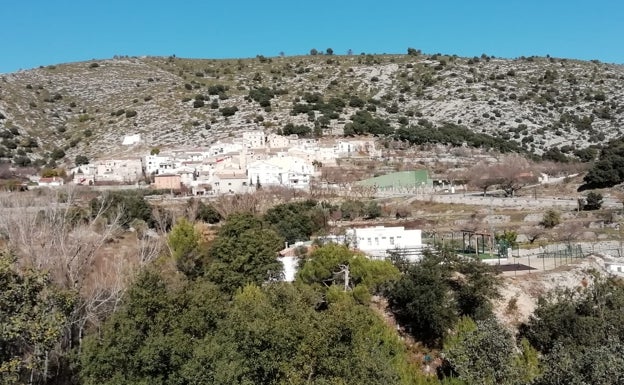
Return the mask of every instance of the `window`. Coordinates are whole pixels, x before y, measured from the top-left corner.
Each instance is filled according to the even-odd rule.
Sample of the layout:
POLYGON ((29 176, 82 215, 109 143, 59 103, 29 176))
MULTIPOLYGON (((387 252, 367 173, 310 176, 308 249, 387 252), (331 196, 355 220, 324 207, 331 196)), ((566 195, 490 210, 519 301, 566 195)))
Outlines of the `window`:
POLYGON ((394 245, 395 244, 395 240, 394 237, 389 237, 389 241, 391 245, 394 245))
POLYGON ((375 245, 378 246, 379 246, 379 238, 377 237, 375 237, 375 245))
POLYGON ((372 240, 373 239, 369 238, 366 240, 368 241, 368 245, 372 245, 372 240))

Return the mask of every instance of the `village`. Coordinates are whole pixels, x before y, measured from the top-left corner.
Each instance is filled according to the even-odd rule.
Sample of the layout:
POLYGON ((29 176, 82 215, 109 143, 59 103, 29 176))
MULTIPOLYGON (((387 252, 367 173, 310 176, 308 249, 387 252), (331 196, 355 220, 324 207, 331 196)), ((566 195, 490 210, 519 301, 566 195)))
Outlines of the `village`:
MULTIPOLYGON (((241 137, 224 139, 204 148, 180 148, 164 150, 153 148, 143 156, 128 156, 93 160, 89 163, 76 166, 69 171, 72 183, 85 186, 100 185, 135 185, 141 181, 147 181, 154 189, 165 190, 186 195, 216 196, 226 194, 236 194, 252 192, 263 186, 278 186, 290 189, 307 190, 322 165, 336 165, 337 159, 355 156, 362 156, 373 159, 381 157, 381 151, 376 149, 374 139, 329 141, 321 142, 315 139, 300 138, 296 135, 284 136, 273 134, 266 135, 262 130, 245 131, 241 137)), ((64 184, 60 177, 38 179, 38 186, 52 187, 64 184)), ((141 142, 141 135, 129 135, 124 140, 123 145, 132 146, 141 142)))

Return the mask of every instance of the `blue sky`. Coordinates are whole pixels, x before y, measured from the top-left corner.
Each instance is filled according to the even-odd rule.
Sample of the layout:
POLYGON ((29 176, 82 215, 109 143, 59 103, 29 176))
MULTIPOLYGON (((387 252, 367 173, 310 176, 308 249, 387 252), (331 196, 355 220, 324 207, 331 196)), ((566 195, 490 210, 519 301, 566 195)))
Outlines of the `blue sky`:
POLYGON ((484 53, 498 57, 514 57, 535 55, 598 60, 611 63, 624 63, 624 18, 624 2, 620 0, 540 0, 374 1, 364 0, 270 1, 235 0, 225 1, 196 0, 178 1, 151 0, 5 0, 2 9, 0 56, 0 73, 59 63, 108 58, 118 55, 152 55, 203 58, 230 58, 267 56, 307 54, 312 47, 321 51, 331 47, 336 54, 345 54, 349 48, 355 53, 405 53, 408 46, 428 53, 442 53, 473 57, 484 53))

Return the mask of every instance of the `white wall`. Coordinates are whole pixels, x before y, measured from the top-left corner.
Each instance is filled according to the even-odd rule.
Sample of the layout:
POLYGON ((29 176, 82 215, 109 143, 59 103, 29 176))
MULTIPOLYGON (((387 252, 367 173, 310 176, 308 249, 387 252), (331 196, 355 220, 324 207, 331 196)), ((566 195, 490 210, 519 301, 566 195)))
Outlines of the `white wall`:
POLYGON ((299 258, 294 256, 286 256, 284 257, 280 257, 276 258, 283 264, 284 281, 289 282, 294 282, 296 274, 298 268, 299 258))
POLYGON ((347 230, 346 235, 351 242, 352 246, 373 257, 388 257, 387 251, 395 249, 409 249, 422 247, 422 237, 421 230, 407 230, 403 227, 391 227, 378 226, 374 227, 351 229, 347 230))

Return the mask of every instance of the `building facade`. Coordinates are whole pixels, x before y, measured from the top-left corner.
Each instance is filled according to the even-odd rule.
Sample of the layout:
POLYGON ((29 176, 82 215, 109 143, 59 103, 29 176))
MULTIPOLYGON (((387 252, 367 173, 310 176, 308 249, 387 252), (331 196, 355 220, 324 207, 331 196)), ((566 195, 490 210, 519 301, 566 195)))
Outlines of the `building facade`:
POLYGON ((407 230, 403 227, 394 227, 376 226, 365 228, 357 228, 347 229, 345 237, 350 246, 361 251, 374 258, 385 258, 389 257, 391 252, 396 252, 405 256, 412 262, 419 260, 422 249, 422 230, 407 230))

